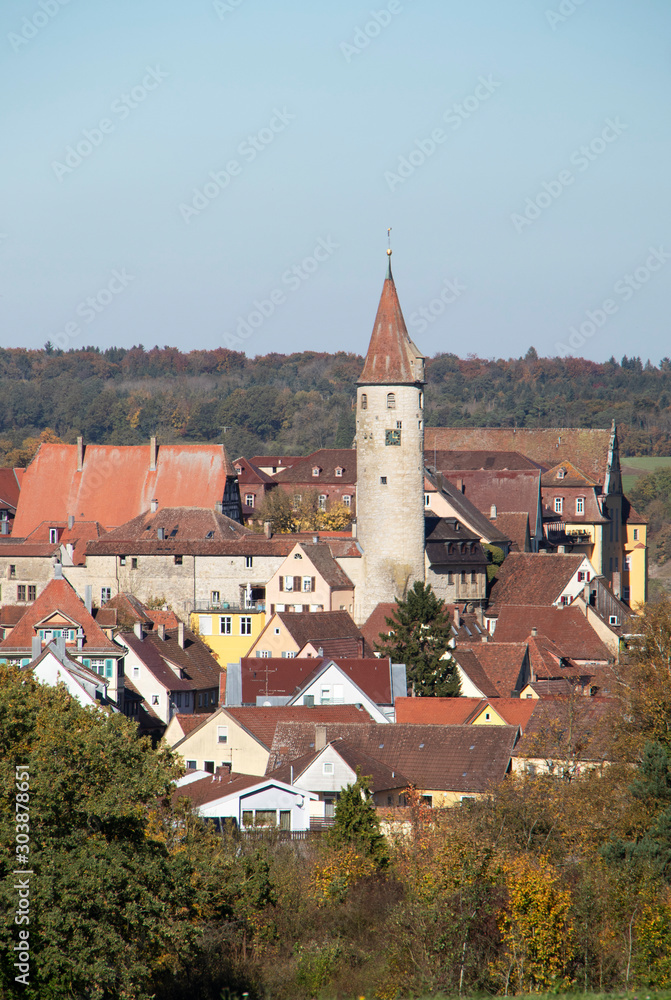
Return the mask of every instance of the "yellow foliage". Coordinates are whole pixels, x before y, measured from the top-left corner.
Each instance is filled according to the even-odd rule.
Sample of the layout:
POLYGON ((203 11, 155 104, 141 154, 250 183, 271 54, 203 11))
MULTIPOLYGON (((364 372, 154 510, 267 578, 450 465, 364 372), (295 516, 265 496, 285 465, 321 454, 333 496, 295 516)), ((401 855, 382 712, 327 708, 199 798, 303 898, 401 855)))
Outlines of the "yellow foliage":
POLYGON ((671 893, 666 889, 665 898, 646 905, 636 924, 636 937, 638 945, 638 962, 640 978, 649 986, 659 989, 665 989, 671 986, 671 893))
POLYGON ((357 882, 374 874, 376 870, 374 859, 364 856, 353 847, 346 847, 330 853, 328 861, 323 865, 316 868, 313 874, 313 883, 312 893, 320 905, 324 905, 329 902, 342 902, 346 896, 350 887, 357 882))

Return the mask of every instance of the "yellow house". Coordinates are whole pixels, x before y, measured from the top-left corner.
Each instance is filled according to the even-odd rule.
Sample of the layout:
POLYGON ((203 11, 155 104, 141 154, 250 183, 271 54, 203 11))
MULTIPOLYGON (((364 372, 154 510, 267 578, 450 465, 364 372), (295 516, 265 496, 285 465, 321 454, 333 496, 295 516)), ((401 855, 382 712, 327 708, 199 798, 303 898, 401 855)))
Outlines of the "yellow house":
POLYGON ((265 612, 256 608, 227 607, 224 603, 217 611, 193 612, 191 616, 191 628, 216 655, 221 665, 231 662, 235 662, 247 655, 263 630, 265 623, 265 612))
POLYGON ((623 592, 623 599, 628 602, 632 610, 640 610, 641 605, 647 601, 648 559, 647 536, 647 523, 638 515, 625 498, 625 512, 624 569, 622 578, 623 592))

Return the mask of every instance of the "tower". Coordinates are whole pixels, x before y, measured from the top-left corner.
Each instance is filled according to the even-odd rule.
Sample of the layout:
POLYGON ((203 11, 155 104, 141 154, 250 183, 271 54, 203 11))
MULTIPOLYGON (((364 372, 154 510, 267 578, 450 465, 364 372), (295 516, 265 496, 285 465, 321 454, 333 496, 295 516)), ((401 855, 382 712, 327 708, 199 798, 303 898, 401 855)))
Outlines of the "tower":
POLYGON ((388 268, 362 373, 358 380, 356 430, 357 468, 357 536, 363 551, 363 580, 356 593, 356 619, 363 622, 379 602, 392 602, 398 597, 403 597, 415 580, 424 580, 424 495, 423 486, 424 416, 423 412, 424 358, 409 337, 399 302, 391 270, 391 250, 388 250, 388 268))

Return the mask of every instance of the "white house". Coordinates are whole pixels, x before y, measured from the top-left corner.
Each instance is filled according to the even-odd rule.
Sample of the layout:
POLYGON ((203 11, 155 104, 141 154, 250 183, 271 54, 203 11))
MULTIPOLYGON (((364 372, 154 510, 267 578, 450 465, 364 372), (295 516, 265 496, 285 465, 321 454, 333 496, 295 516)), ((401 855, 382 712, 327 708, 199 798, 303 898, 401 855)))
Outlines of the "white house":
POLYGON ((204 772, 192 772, 177 782, 176 797, 189 797, 201 818, 217 821, 232 819, 240 829, 265 826, 293 832, 306 831, 310 829, 310 802, 317 800, 317 795, 274 778, 232 773, 226 768, 218 768, 215 774, 204 772))
POLYGON ((37 681, 55 688, 59 683, 63 683, 72 697, 84 707, 98 707, 102 704, 111 704, 107 696, 107 683, 105 679, 57 647, 55 643, 49 643, 39 656, 26 665, 23 669, 30 670, 37 681))

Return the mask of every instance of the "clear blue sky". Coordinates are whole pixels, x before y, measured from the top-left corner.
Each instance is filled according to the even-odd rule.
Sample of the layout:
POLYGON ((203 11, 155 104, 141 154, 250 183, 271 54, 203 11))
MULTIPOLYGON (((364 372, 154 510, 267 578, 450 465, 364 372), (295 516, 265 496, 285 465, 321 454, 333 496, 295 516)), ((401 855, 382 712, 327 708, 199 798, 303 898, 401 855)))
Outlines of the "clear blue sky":
POLYGON ((667 0, 398 0, 376 3, 273 0, 71 0, 14 0, 0 9, 0 85, 3 95, 0 231, 2 346, 167 345, 184 349, 236 346, 250 355, 303 350, 365 350, 385 270, 386 228, 391 225, 395 279, 410 332, 427 356, 442 350, 491 357, 517 356, 533 344, 541 356, 571 353, 598 360, 635 354, 655 361, 670 353, 671 225, 670 144, 671 6, 667 0), (587 323, 582 341, 571 330, 587 323))

